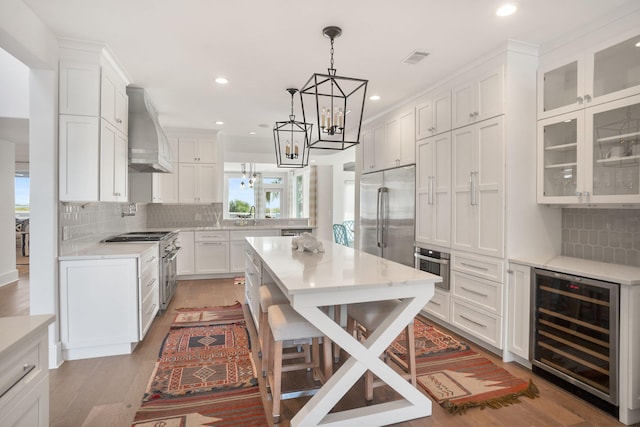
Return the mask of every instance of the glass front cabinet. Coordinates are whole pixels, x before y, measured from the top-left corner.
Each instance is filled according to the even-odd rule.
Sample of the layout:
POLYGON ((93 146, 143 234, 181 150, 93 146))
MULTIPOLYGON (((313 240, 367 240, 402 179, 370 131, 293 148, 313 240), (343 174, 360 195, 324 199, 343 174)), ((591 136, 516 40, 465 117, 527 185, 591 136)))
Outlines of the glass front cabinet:
POLYGON ((538 121, 538 203, 578 204, 615 203, 640 203, 640 94, 630 97, 538 121))
POLYGON ((539 69, 538 76, 538 118, 542 119, 585 108, 640 93, 640 49, 637 45, 640 41, 640 32, 636 31, 632 33, 627 33, 594 47, 586 52, 548 62, 539 69))

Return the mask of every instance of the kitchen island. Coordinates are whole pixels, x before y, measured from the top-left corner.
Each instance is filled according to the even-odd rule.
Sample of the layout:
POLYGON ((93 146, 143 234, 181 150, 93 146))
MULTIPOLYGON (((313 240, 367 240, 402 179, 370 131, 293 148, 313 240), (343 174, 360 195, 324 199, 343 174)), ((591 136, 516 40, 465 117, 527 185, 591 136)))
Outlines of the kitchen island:
POLYGON ((261 282, 274 281, 288 297, 293 308, 313 324, 351 356, 296 415, 291 421, 291 426, 340 425, 352 425, 356 422, 369 426, 386 425, 431 415, 431 401, 380 359, 380 355, 433 296, 435 283, 441 281, 440 277, 378 257, 327 241, 323 241, 324 253, 296 252, 291 247, 291 237, 247 237, 247 256, 257 258, 261 266, 262 274, 261 282), (354 303, 398 299, 403 301, 362 344, 322 311, 320 307, 333 306, 343 306, 354 303), (370 370, 400 395, 399 400, 338 412, 328 413, 366 371, 370 370))

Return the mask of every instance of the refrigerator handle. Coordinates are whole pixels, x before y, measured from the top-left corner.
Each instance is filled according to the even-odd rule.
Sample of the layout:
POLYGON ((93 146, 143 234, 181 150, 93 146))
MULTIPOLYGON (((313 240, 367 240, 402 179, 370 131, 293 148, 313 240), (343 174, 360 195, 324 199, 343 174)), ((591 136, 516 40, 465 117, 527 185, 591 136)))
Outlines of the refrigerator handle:
POLYGON ((389 195, 388 191, 389 191, 388 187, 381 187, 380 190, 382 197, 381 196, 382 202, 382 226, 380 232, 381 237, 380 242, 382 248, 386 247, 387 239, 388 228, 389 212, 388 201, 389 195))
POLYGON ((381 214, 382 188, 378 188, 377 194, 376 217, 376 242, 378 247, 381 247, 382 243, 381 238, 381 228, 380 224, 381 214))

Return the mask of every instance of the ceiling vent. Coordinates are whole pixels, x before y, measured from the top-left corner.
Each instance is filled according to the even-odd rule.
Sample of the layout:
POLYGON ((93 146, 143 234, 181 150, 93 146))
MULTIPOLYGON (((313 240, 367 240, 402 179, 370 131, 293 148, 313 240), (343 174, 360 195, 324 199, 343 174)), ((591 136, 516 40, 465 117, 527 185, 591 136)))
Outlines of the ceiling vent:
POLYGON ((409 54, 402 62, 406 64, 414 65, 417 64, 427 57, 429 54, 428 52, 421 50, 415 50, 409 54))

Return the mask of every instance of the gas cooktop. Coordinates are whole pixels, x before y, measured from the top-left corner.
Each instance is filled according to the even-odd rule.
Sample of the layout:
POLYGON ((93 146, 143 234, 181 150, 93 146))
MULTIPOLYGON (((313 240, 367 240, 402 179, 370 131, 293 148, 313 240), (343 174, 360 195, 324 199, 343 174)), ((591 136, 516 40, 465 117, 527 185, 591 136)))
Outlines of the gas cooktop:
POLYGON ((131 232, 115 236, 109 238, 104 240, 104 242, 128 242, 151 241, 159 241, 164 239, 176 233, 172 231, 140 231, 138 232, 131 232))

